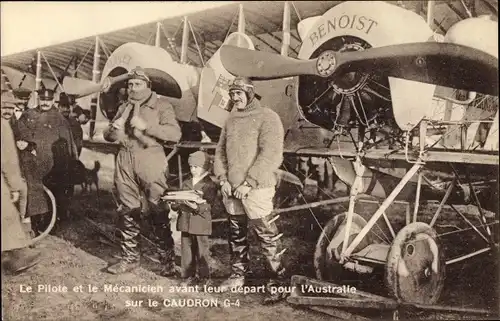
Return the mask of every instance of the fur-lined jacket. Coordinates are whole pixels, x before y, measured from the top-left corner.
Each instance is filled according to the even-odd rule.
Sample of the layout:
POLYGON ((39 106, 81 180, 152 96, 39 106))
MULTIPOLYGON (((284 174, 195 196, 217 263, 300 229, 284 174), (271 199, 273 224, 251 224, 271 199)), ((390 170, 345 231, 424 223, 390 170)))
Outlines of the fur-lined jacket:
POLYGON ((244 110, 233 109, 226 122, 221 134, 216 150, 214 162, 214 173, 220 181, 229 181, 234 190, 246 180, 252 188, 263 188, 276 186, 277 181, 275 173, 279 168, 283 160, 284 131, 282 123, 277 113, 270 109, 261 106, 259 101, 254 98, 244 110))

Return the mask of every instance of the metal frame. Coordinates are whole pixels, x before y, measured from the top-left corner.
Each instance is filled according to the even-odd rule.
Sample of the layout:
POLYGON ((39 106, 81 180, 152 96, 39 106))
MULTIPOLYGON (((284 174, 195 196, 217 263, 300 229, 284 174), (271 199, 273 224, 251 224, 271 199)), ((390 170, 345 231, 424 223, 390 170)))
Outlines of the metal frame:
MULTIPOLYGON (((95 45, 93 59, 92 82, 99 84, 101 71, 99 70, 100 60, 100 45, 99 36, 95 36, 95 45)), ((91 107, 91 116, 89 134, 91 140, 95 133, 95 122, 97 113, 97 109, 99 93, 97 92, 92 95, 90 107, 91 107)))
MULTIPOLYGON (((385 218, 385 212, 390 205, 395 199, 398 194, 414 175, 418 174, 417 187, 412 221, 416 223, 420 198, 422 179, 422 172, 419 171, 425 166, 425 162, 423 158, 426 144, 425 139, 427 131, 427 120, 423 119, 420 124, 419 139, 420 152, 416 161, 412 161, 413 165, 403 177, 394 189, 384 201, 355 238, 349 244, 350 228, 354 214, 354 204, 359 193, 358 185, 360 184, 364 169, 364 165, 361 162, 361 157, 356 157, 355 163, 356 177, 351 190, 348 212, 346 222, 343 246, 342 250, 340 264, 344 263, 349 260, 352 255, 354 250, 374 226, 382 215, 390 228, 389 221, 385 218)), ((482 238, 487 242, 488 246, 480 250, 472 252, 456 258, 446 261, 447 265, 478 255, 493 249, 493 236, 487 223, 475 190, 471 184, 470 176, 467 173, 467 178, 473 198, 474 204, 478 207, 480 214, 482 226, 486 231, 488 238, 481 233, 478 228, 479 226, 475 226, 461 213, 451 204, 449 206, 482 238)), ((451 163, 455 175, 429 225, 433 227, 458 180, 458 174, 451 163)), ((407 225, 409 221, 407 218, 407 225)))

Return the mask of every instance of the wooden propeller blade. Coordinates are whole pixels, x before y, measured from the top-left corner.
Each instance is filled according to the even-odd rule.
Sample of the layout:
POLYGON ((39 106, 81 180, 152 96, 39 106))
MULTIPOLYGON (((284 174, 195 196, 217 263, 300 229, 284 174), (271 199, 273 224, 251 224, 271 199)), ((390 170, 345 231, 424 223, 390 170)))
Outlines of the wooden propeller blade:
POLYGON ((337 53, 337 65, 335 69, 336 74, 347 72, 381 73, 388 76, 421 82, 493 95, 498 95, 498 59, 484 52, 470 47, 448 43, 425 42, 419 43, 401 44, 368 49, 364 51, 358 51, 337 53))
POLYGON ((88 86, 79 90, 76 92, 68 93, 71 94, 76 95, 76 98, 80 98, 83 97, 99 92, 108 90, 112 85, 118 82, 125 80, 129 78, 129 75, 130 74, 126 73, 116 77, 107 77, 100 83, 88 86))
POLYGON ((316 60, 299 60, 275 54, 265 52, 246 49, 228 45, 223 45, 220 50, 220 55, 222 63, 225 69, 232 74, 239 76, 249 77, 257 79, 266 79, 285 78, 290 76, 305 75, 318 75, 316 67, 316 60))
POLYGON ((222 46, 220 53, 223 66, 232 74, 257 79, 273 79, 304 75, 313 75, 327 77, 348 72, 381 73, 387 76, 478 92, 485 94, 498 95, 498 59, 484 52, 465 46, 448 43, 425 42, 419 43, 401 44, 367 49, 363 51, 341 52, 326 51, 320 54, 318 58, 309 60, 300 60, 269 53, 230 46, 222 46))

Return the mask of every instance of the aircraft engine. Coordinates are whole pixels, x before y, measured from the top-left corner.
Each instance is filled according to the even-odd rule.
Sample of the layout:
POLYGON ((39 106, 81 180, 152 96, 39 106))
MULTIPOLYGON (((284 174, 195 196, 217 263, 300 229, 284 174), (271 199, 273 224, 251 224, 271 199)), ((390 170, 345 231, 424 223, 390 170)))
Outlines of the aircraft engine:
MULTIPOLYGON (((340 129, 360 125, 379 131, 381 128, 411 130, 425 114, 426 106, 430 106, 435 86, 403 79, 388 77, 376 69, 369 72, 348 72, 337 74, 332 77, 324 78, 313 75, 302 75, 297 77, 296 90, 296 98, 302 114, 309 122, 335 132, 340 129)), ((303 35, 303 44, 299 53, 299 59, 312 59, 318 57, 327 50, 338 52, 363 51, 368 48, 427 41, 432 40, 432 32, 422 17, 412 12, 385 2, 369 1, 365 2, 344 2, 332 8, 314 22, 308 21, 309 28, 298 25, 303 35)))

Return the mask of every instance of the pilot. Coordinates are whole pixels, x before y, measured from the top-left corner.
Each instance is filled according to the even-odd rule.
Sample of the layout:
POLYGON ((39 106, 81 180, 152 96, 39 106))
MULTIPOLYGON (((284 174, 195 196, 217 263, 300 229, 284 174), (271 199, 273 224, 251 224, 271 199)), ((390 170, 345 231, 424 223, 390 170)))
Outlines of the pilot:
POLYGON ((104 133, 104 138, 111 142, 119 141, 121 146, 116 158, 115 175, 115 183, 120 204, 119 227, 122 236, 121 245, 122 259, 117 263, 108 267, 108 271, 113 274, 125 273, 134 269, 139 265, 138 239, 140 230, 135 221, 141 216, 142 208, 147 208, 149 220, 153 222, 155 232, 160 242, 163 268, 160 274, 164 276, 173 276, 175 271, 173 240, 168 215, 168 209, 159 205, 160 198, 164 193, 167 187, 168 164, 162 143, 167 141, 178 142, 181 136, 181 131, 172 105, 164 98, 159 96, 151 90, 151 81, 142 68, 138 67, 129 73, 128 87, 129 95, 128 100, 120 106, 117 113, 104 133), (147 202, 141 202, 143 194, 147 197, 147 202))
POLYGON ((68 216, 69 194, 71 186, 69 175, 71 166, 78 157, 76 146, 74 142, 69 124, 54 105, 54 92, 49 89, 38 90, 38 107, 31 109, 25 110, 18 123, 19 135, 16 139, 17 147, 22 151, 29 151, 22 160, 28 185, 28 200, 27 217, 45 213, 49 211, 43 185, 47 186, 53 193, 56 199, 58 218, 64 218, 68 216))
MULTIPOLYGON (((254 86, 250 79, 238 77, 229 86, 229 95, 234 107, 227 120, 221 134, 216 150, 214 162, 214 171, 220 183, 223 202, 228 213, 230 226, 229 239, 231 258, 231 276, 220 285, 224 291, 234 286, 243 286, 248 271, 249 253, 249 246, 247 236, 247 226, 250 225, 256 232, 261 249, 266 259, 271 278, 267 285, 269 287, 277 286, 285 271, 281 262, 281 254, 285 251, 279 251, 279 233, 272 214, 273 206, 273 199, 277 182, 275 174, 283 161, 284 132, 282 123, 278 115, 270 109, 260 105, 259 100, 255 97, 254 86)), ((282 296, 267 291, 268 296, 264 300, 265 304, 277 302, 282 296)))

